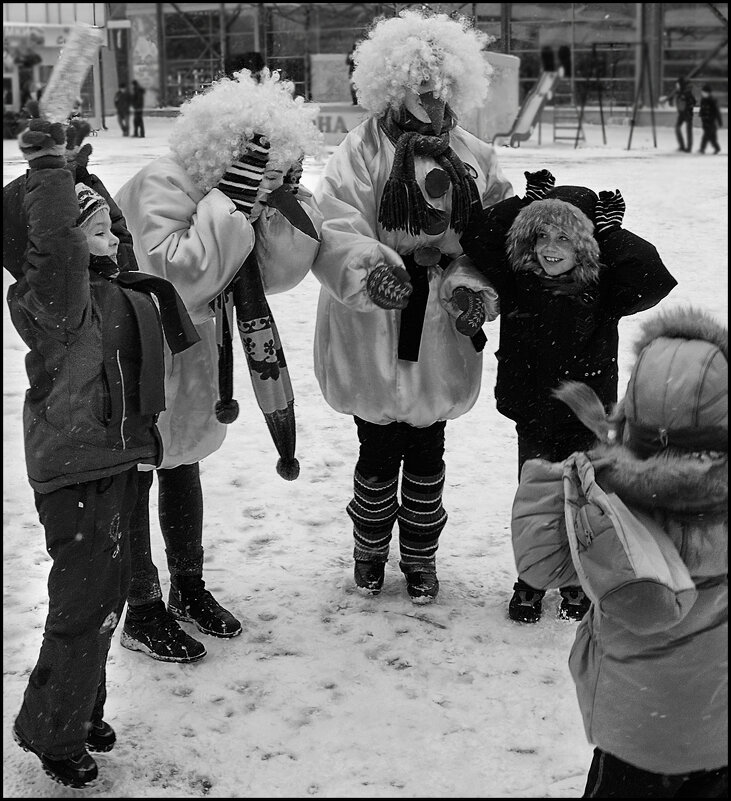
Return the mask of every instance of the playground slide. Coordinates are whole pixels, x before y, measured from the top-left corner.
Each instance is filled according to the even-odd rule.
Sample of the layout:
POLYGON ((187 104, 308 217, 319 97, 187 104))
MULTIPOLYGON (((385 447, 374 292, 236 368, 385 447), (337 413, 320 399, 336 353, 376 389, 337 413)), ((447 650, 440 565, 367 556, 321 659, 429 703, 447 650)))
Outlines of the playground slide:
POLYGON ((559 73, 555 71, 541 73, 537 82, 524 101, 510 131, 506 133, 498 133, 493 138, 493 144, 500 138, 509 138, 510 147, 519 147, 519 142, 529 139, 546 102, 554 90, 559 79, 559 73))

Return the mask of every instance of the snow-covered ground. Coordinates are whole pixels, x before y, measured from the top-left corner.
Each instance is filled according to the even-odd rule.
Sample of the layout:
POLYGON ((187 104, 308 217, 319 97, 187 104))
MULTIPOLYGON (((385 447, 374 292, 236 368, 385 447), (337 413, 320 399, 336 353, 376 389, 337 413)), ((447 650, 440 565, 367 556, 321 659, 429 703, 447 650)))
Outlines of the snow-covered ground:
MULTIPOLYGON (((363 598, 353 590, 351 524, 345 512, 358 448, 354 422, 325 405, 312 371, 312 342, 319 284, 309 275, 296 289, 269 299, 281 334, 295 392, 301 474, 296 482, 284 482, 275 472, 276 455, 239 352, 236 357, 235 394, 243 409, 221 450, 201 463, 205 500, 205 579, 217 598, 244 620, 244 632, 232 642, 203 637, 209 656, 194 665, 165 664, 120 647, 118 632, 109 657, 107 718, 119 737, 114 751, 97 756, 101 775, 92 789, 68 790, 46 778, 35 758, 12 743, 11 726, 39 648, 47 607, 46 580, 50 564, 23 462, 21 411, 25 387, 24 348, 3 305, 3 491, 4 589, 3 797, 275 798, 580 797, 593 750, 585 739, 567 662, 576 624, 556 619, 557 592, 547 594, 543 619, 535 626, 512 623, 506 613, 515 573, 508 526, 517 470, 514 426, 495 411, 493 393, 498 323, 488 324, 482 395, 471 412, 447 426, 445 506, 450 516, 437 553, 441 592, 435 605, 413 606, 392 554, 383 591, 378 598, 363 598)), ((657 148, 650 128, 636 128, 628 152, 628 127, 608 127, 606 146, 599 126, 586 126, 587 142, 578 147, 532 140, 517 149, 498 148, 503 170, 522 195, 525 171, 549 167, 560 184, 584 184, 596 190, 620 188, 628 204, 624 225, 654 243, 679 285, 659 307, 693 303, 727 321, 728 247, 727 130, 720 130, 721 156, 677 153, 672 128, 657 128, 657 148)), ((92 142, 91 166, 113 193, 147 161, 165 152, 171 120, 150 118, 145 139, 122 138, 113 118, 92 142)), ((620 327, 620 395, 627 381, 634 333, 652 311, 623 320, 620 327)), ((14 142, 4 142, 3 185, 26 167, 14 142)), ((152 543, 166 593, 168 580, 161 534, 155 527, 152 543)), ((307 161, 303 182, 314 189, 324 163, 307 161)), ((11 278, 3 271, 4 291, 11 278)))

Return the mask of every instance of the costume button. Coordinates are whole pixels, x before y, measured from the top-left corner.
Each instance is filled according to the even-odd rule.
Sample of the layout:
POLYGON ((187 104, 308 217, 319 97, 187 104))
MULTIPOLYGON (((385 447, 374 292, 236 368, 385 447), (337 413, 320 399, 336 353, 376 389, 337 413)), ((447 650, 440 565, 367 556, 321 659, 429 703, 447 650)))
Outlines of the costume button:
POLYGON ((448 174, 443 170, 434 167, 427 175, 425 179, 425 188, 429 197, 434 198, 442 197, 448 190, 450 182, 448 174))
POLYGON ((417 248, 414 252, 414 262, 418 265, 424 267, 430 267, 438 264, 442 256, 440 249, 432 246, 424 246, 417 248))

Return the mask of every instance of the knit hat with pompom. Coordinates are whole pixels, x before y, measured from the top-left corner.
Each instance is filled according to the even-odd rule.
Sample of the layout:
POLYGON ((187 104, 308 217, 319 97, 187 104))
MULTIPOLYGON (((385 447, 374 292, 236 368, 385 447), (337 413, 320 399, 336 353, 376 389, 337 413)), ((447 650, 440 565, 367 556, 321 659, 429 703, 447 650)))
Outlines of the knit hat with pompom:
POLYGON ((77 221, 77 227, 84 227, 91 219, 95 215, 100 211, 105 210, 110 211, 109 205, 103 196, 99 194, 88 186, 82 183, 76 183, 75 189, 80 209, 80 215, 77 221))

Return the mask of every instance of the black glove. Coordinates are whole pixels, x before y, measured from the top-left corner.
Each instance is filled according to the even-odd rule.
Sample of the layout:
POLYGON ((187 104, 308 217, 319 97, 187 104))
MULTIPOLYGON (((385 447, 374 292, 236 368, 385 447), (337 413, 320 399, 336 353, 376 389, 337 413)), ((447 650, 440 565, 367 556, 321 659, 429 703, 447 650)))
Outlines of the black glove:
POLYGON ((66 130, 66 150, 65 155, 67 167, 76 175, 78 166, 85 170, 88 164, 88 160, 92 150, 91 145, 88 143, 82 146, 82 142, 91 130, 91 126, 87 121, 79 119, 71 119, 66 130))
POLYGON ((524 175, 526 179, 526 189, 524 197, 524 201, 527 203, 537 200, 543 199, 548 191, 555 186, 555 178, 546 168, 536 172, 530 173, 526 171, 524 175))
POLYGON ((486 318, 486 312, 483 300, 480 294, 464 286, 460 286, 455 289, 452 295, 452 301, 462 312, 456 320, 456 327, 459 333, 472 338, 484 325, 486 318))
POLYGON ((303 163, 304 155, 294 162, 287 172, 284 177, 282 186, 293 194, 296 195, 298 191, 300 181, 303 171, 303 163))
POLYGON ((30 167, 35 168, 64 167, 66 162, 64 156, 66 139, 64 126, 60 123, 51 123, 50 121, 38 118, 33 118, 28 121, 27 127, 18 136, 19 146, 30 167))
POLYGON ((369 274, 366 285, 368 294, 375 304, 384 309, 404 309, 408 304, 408 300, 412 291, 412 287, 408 273, 403 267, 380 264, 369 274))
POLYGON ((234 161, 222 177, 217 187, 233 201, 239 211, 243 212, 247 219, 251 216, 252 211, 269 157, 269 144, 263 144, 260 136, 256 135, 248 145, 246 151, 238 160, 234 161))
POLYGON ((617 188, 616 192, 606 191, 600 191, 595 210, 595 217, 596 223, 595 230, 596 234, 606 233, 613 230, 617 230, 621 227, 626 206, 620 191, 617 188))

